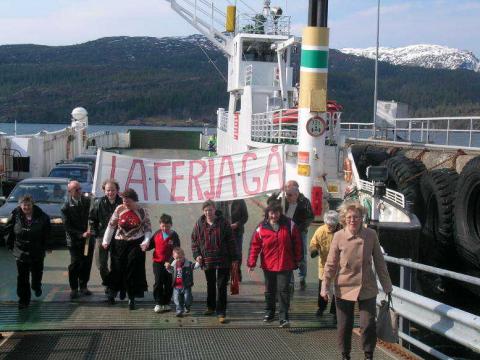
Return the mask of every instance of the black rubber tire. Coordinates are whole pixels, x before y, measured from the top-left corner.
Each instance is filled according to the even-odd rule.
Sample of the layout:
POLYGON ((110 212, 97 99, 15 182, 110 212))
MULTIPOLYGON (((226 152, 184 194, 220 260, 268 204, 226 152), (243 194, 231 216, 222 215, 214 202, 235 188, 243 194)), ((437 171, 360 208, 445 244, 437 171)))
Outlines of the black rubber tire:
POLYGON ((389 154, 387 152, 385 148, 380 148, 370 145, 352 145, 351 148, 352 155, 355 161, 356 168, 361 179, 367 180, 366 175, 366 168, 369 166, 377 166, 382 164, 389 158, 389 154))
POLYGON ((472 159, 466 164, 461 173, 456 187, 455 212, 454 220, 455 244, 458 253, 461 257, 463 261, 477 269, 480 269, 480 156, 472 159))
POLYGON ((407 158, 403 155, 397 155, 388 159, 385 164, 387 166, 388 172, 387 188, 401 192, 405 196, 405 200, 412 204, 411 210, 419 219, 422 224, 424 223, 425 215, 425 210, 423 204, 423 199, 420 190, 420 176, 419 174, 426 171, 425 165, 421 161, 407 158))
POLYGON ((454 252, 454 204, 456 187, 459 176, 454 170, 448 169, 438 169, 424 174, 421 178, 420 186, 423 202, 425 206, 425 216, 424 223, 422 227, 422 239, 420 251, 421 259, 422 263, 444 268, 451 268, 451 264, 455 260, 452 251, 454 252))

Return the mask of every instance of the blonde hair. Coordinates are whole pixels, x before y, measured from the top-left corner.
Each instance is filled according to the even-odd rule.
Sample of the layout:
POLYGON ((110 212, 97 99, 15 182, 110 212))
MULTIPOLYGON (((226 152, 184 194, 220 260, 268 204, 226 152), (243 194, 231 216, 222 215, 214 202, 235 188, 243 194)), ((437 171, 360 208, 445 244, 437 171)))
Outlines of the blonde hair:
POLYGON ((339 219, 340 223, 344 226, 346 225, 346 215, 349 210, 353 210, 359 213, 361 218, 362 218, 362 223, 363 221, 364 215, 366 214, 366 210, 364 206, 362 206, 360 202, 357 200, 348 200, 343 202, 341 206, 337 209, 339 213, 339 219))

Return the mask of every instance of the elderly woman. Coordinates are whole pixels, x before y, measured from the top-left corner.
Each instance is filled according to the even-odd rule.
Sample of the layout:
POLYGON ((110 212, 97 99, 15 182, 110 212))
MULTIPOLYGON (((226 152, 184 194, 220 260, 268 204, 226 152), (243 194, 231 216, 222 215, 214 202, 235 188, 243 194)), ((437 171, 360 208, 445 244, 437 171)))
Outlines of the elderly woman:
POLYGON ((138 205, 138 194, 132 189, 126 189, 122 194, 123 203, 116 208, 109 222, 103 238, 102 246, 106 249, 109 247, 113 235, 116 229, 111 251, 111 271, 107 283, 109 294, 109 302, 113 304, 117 292, 120 292, 120 299, 124 298, 126 292, 129 299, 129 310, 135 310, 135 297, 143 297, 143 293, 147 290, 147 286, 145 268, 145 250, 147 249, 152 234, 149 216, 146 210, 138 205))
MULTIPOLYGON (((318 309, 316 315, 320 317, 322 316, 328 304, 320 294, 321 292, 322 282, 324 274, 324 269, 331 243, 333 239, 334 233, 340 229, 339 222, 339 217, 337 211, 331 210, 324 214, 324 225, 320 226, 315 232, 310 243, 310 252, 312 259, 320 255, 318 262, 318 275, 319 279, 318 302, 318 309)), ((336 319, 335 306, 335 298, 333 295, 330 307, 330 312, 336 319)))
POLYGON ((372 359, 376 343, 376 325, 375 321, 376 305, 376 297, 378 293, 377 283, 372 267, 372 260, 381 284, 385 292, 390 294, 392 290, 391 282, 377 236, 374 230, 363 227, 364 207, 357 201, 350 201, 344 203, 340 208, 340 223, 345 227, 336 232, 333 237, 325 267, 321 291, 321 296, 328 302, 328 290, 333 280, 336 301, 338 338, 339 349, 342 353, 342 359, 350 359, 352 329, 354 320, 354 306, 357 301, 359 305, 359 309, 362 347, 365 355, 365 359, 372 359))
POLYGON ((289 288, 293 270, 297 269, 302 258, 302 241, 300 233, 294 222, 282 214, 282 208, 280 204, 272 201, 266 209, 264 221, 259 224, 252 237, 247 265, 251 273, 256 265, 258 255, 260 254, 261 258, 261 266, 263 270, 265 279, 265 290, 266 312, 264 318, 264 322, 269 322, 274 319, 276 302, 277 288, 279 289, 280 307, 279 311, 280 327, 289 327, 289 315, 290 295, 289 288))
POLYGON ((20 310, 29 306, 31 297, 30 284, 30 274, 31 276, 31 289, 35 292, 35 296, 38 297, 42 295, 42 281, 46 243, 50 233, 50 218, 38 206, 34 205, 32 197, 26 194, 19 199, 19 206, 13 210, 8 220, 5 230, 7 236, 6 243, 7 247, 12 251, 16 259, 18 275, 17 276, 17 294, 19 298, 18 306, 20 310))

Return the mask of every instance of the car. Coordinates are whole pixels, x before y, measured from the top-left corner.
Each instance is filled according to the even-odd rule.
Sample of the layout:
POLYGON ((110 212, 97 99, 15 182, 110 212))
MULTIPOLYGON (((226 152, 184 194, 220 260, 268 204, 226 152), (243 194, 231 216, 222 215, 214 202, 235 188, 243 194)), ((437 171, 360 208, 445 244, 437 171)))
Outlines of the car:
POLYGON ((48 177, 56 177, 67 178, 78 181, 81 185, 83 193, 88 196, 91 194, 93 182, 93 171, 90 165, 85 163, 60 163, 55 166, 49 173, 48 177))
POLYGON ((82 154, 77 156, 71 161, 74 163, 87 163, 91 165, 93 171, 95 171, 96 158, 97 156, 93 154, 82 154))
POLYGON ((69 178, 38 177, 40 178, 31 178, 20 181, 15 187, 6 199, 4 205, 0 207, 0 233, 4 236, 4 228, 13 209, 18 206, 18 202, 21 196, 26 195, 31 195, 34 201, 35 205, 39 206, 44 212, 50 216, 51 228, 51 234, 48 245, 50 247, 66 246, 65 231, 61 214, 61 208, 68 198, 67 186, 69 181, 69 178))

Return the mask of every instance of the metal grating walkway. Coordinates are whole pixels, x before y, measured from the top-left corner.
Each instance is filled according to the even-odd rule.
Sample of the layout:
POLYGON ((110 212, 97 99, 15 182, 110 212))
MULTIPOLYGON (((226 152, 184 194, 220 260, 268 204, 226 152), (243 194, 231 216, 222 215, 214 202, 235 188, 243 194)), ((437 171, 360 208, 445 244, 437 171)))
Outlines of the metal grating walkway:
MULTIPOLYGON (((69 359, 179 359, 199 360, 230 359, 294 360, 323 359, 333 360, 339 357, 335 344, 336 331, 300 328, 288 329, 259 328, 243 329, 216 329, 132 330, 84 331, 80 330, 63 332, 56 331, 15 333, 0 348, 0 359, 10 360, 17 359, 25 360, 30 359, 42 360, 69 359)), ((358 339, 354 335, 352 359, 363 359, 363 354, 358 348, 358 339)), ((374 357, 379 360, 396 359, 378 347, 374 357)))

